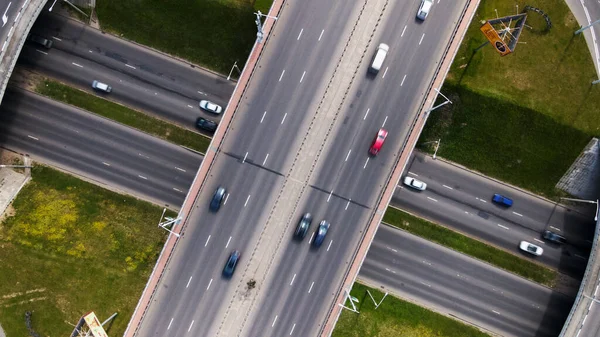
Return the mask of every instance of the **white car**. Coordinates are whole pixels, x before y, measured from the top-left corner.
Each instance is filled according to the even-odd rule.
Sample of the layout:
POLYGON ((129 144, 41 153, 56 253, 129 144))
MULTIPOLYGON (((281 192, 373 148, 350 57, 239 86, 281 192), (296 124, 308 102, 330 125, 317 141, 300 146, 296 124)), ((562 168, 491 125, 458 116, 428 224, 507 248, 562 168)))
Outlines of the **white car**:
POLYGON ((543 253, 543 248, 533 244, 526 241, 521 241, 519 247, 522 250, 533 255, 537 256, 541 256, 543 253))
POLYGON ((199 104, 200 108, 206 111, 211 112, 216 114, 220 114, 222 111, 222 107, 214 103, 207 100, 201 100, 199 104))
POLYGON ((112 91, 112 87, 110 85, 94 80, 92 84, 92 88, 94 88, 94 89, 108 93, 109 93, 112 91))
POLYGON ((422 0, 419 9, 417 13, 417 18, 421 20, 425 20, 427 17, 433 5, 433 0, 422 0))
POLYGON ((427 185, 427 184, 421 181, 411 177, 405 177, 404 180, 404 184, 410 187, 418 190, 423 191, 426 189, 427 185))

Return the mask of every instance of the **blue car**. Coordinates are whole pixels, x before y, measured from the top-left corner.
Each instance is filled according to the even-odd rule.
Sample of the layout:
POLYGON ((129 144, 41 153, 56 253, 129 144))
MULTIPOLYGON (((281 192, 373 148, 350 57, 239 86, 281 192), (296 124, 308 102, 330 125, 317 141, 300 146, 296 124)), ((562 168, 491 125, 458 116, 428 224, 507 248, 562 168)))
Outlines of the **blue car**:
POLYGON ((240 252, 236 250, 231 253, 224 267, 223 271, 223 275, 226 277, 231 277, 233 274, 240 257, 240 252))
POLYGON ((321 221, 318 228, 313 242, 313 246, 316 247, 320 247, 323 242, 330 226, 330 225, 326 220, 322 220, 324 221, 321 221))
POLYGON ((223 186, 219 186, 216 190, 213 196, 209 207, 211 211, 216 212, 220 209, 222 203, 225 198, 226 194, 226 190, 223 186))
POLYGON ((503 206, 508 207, 512 206, 513 204, 513 200, 509 198, 503 196, 499 194, 494 194, 493 199, 492 197, 493 202, 494 202, 503 206))

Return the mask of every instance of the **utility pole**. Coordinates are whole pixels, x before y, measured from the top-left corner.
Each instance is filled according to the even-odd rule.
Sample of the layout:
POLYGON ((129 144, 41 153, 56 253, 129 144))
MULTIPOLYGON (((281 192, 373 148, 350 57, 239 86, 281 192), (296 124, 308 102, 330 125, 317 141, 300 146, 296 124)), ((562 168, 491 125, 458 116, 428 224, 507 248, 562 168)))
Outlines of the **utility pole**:
POLYGON ((596 204, 596 209, 594 221, 595 219, 596 223, 598 221, 599 205, 599 200, 594 201, 592 200, 577 199, 571 198, 565 198, 561 197, 560 199, 565 200, 576 202, 579 202, 596 204))
MULTIPOLYGON (((425 119, 429 114, 430 112, 440 107, 449 103, 452 104, 451 100, 449 99, 444 95, 436 88, 433 89, 446 100, 446 101, 442 103, 427 110, 425 114, 424 115, 425 119)), ((437 100, 437 94, 436 97, 434 100, 434 103, 436 98, 437 100)))
POLYGON ((586 26, 579 29, 580 30, 575 31, 574 35, 577 35, 581 33, 585 30, 589 28, 595 24, 600 23, 600 19, 597 20, 586 26))
POLYGON ((273 16, 266 15, 261 13, 260 9, 257 13, 253 13, 257 16, 255 22, 257 26, 258 32, 257 30, 257 35, 258 43, 261 43, 264 35, 263 26, 262 27, 261 17, 263 16, 267 18, 271 18, 277 21, 277 17, 273 16))
POLYGON ((436 143, 436 146, 433 156, 434 161, 436 159, 436 155, 440 145, 441 139, 439 139, 436 143))
POLYGON ((228 82, 230 80, 231 76, 232 73, 234 69, 237 69, 240 74, 241 72, 241 71, 237 65, 237 60, 236 60, 233 65, 227 78, 228 82))

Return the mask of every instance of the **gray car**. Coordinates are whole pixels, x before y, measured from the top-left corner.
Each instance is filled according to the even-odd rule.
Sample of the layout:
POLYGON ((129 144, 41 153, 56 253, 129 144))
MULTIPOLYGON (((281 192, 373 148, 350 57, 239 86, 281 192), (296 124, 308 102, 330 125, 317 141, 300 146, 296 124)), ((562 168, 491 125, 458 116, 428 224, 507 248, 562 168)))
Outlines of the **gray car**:
POLYGON ((422 0, 416 17, 420 20, 424 21, 427 17, 433 5, 433 0, 422 0))

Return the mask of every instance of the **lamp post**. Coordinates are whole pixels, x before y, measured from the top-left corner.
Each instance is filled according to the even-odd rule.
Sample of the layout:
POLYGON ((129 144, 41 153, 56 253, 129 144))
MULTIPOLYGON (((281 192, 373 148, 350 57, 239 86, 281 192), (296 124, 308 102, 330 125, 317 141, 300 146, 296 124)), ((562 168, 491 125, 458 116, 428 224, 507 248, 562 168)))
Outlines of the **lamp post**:
POLYGON ((436 146, 433 156, 434 161, 436 159, 436 155, 440 145, 441 139, 438 139, 438 141, 436 141, 436 146))
MULTIPOLYGON (((426 119, 430 112, 440 107, 449 103, 452 104, 451 100, 449 99, 444 95, 436 88, 433 89, 446 100, 446 101, 442 103, 427 110, 425 114, 424 115, 424 119, 425 117, 426 119)), ((437 100, 437 95, 436 98, 437 100)), ((435 98, 434 101, 435 103, 435 98)))
POLYGON ((257 16, 256 17, 255 23, 257 24, 257 30, 258 28, 257 35, 258 43, 261 43, 264 35, 263 28, 261 20, 261 16, 268 18, 273 18, 271 19, 277 20, 277 17, 273 16, 266 15, 261 13, 260 9, 257 13, 253 13, 257 16))
POLYGON ((57 0, 54 0, 54 1, 51 6, 50 5, 49 12, 51 12, 52 11, 55 4, 56 4, 57 0))
POLYGON ((599 200, 594 201, 592 200, 577 199, 571 198, 564 198, 562 197, 559 199, 572 201, 576 202, 591 203, 596 204, 596 209, 594 221, 595 219, 596 223, 598 221, 599 205, 599 200))

